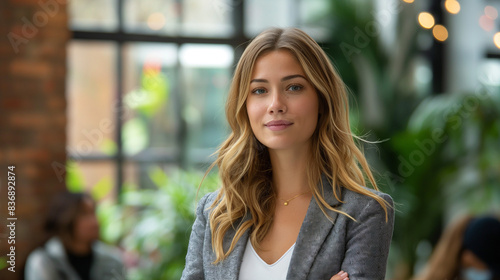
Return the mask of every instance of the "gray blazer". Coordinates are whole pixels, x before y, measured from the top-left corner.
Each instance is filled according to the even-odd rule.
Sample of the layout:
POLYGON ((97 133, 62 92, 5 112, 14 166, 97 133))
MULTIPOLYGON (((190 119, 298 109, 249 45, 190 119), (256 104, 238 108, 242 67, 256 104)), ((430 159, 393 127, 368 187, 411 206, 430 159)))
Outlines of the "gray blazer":
MULTIPOLYGON (((341 270, 348 272, 350 280, 367 279, 384 279, 385 275, 388 253, 393 231, 394 219, 394 212, 392 208, 388 208, 388 221, 385 220, 385 213, 379 203, 371 198, 346 189, 341 187, 341 198, 345 203, 340 203, 334 196, 330 185, 324 180, 324 198, 332 206, 347 213, 357 220, 356 222, 341 214, 327 210, 328 215, 334 219, 334 223, 327 219, 319 207, 313 196, 297 238, 286 279, 301 279, 328 280, 341 270)), ((243 256, 249 235, 248 231, 240 238, 231 254, 223 261, 214 266, 215 255, 211 245, 211 234, 209 222, 209 207, 216 197, 216 193, 210 193, 202 198, 198 204, 197 215, 191 233, 185 267, 181 279, 185 280, 198 279, 216 280, 229 279, 238 279, 243 256)), ((224 248, 228 248, 236 231, 230 229, 223 240, 224 248)), ((369 189, 373 192, 381 196, 393 206, 393 201, 389 195, 369 189)))
MULTIPOLYGON (((81 279, 69 262, 62 241, 57 237, 53 237, 47 241, 43 247, 38 248, 31 253, 28 258, 25 267, 25 280, 79 280, 81 279)), ((92 246, 94 257, 90 273, 91 280, 121 280, 125 279, 125 270, 120 251, 116 248, 105 244, 96 240, 92 246)))

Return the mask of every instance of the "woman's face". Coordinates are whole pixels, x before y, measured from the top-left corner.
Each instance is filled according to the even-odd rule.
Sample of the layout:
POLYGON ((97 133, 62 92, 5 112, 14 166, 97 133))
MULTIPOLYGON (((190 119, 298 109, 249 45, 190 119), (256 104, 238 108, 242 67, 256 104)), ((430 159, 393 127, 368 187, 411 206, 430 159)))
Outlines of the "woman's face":
POLYGON ((462 279, 466 280, 485 279, 492 279, 492 273, 488 269, 487 263, 485 263, 470 250, 464 250, 461 256, 461 267, 462 279))
POLYGON ((276 50, 260 56, 255 63, 250 84, 250 90, 246 102, 247 111, 253 133, 260 142, 270 149, 276 150, 308 148, 310 144, 310 140, 317 126, 319 105, 316 90, 308 80, 301 66, 297 60, 288 50, 276 50))
POLYGON ((82 202, 80 212, 76 218, 74 229, 74 237, 75 241, 84 242, 91 242, 99 238, 99 226, 95 212, 95 207, 94 203, 91 199, 85 198, 82 202))

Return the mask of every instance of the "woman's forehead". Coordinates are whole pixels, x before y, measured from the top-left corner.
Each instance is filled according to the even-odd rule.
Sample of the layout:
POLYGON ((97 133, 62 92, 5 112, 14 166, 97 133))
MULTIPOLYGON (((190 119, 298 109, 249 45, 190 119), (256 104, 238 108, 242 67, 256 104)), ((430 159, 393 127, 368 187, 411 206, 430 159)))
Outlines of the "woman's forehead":
POLYGON ((286 50, 275 50, 273 51, 264 53, 264 54, 258 57, 254 65, 251 77, 251 80, 256 79, 263 79, 271 77, 277 78, 281 78, 293 75, 300 75, 306 77, 305 71, 299 61, 290 51, 286 50))

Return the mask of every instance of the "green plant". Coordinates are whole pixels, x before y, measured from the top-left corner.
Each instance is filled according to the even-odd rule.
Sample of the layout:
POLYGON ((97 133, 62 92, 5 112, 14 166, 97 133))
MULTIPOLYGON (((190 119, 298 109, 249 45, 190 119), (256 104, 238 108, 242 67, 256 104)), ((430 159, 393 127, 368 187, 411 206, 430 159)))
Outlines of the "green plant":
POLYGON ((417 260, 417 248, 420 242, 427 241, 432 244, 436 242, 447 218, 462 213, 477 214, 499 209, 500 201, 500 146, 498 142, 500 135, 500 101, 497 88, 492 91, 483 91, 473 94, 449 94, 431 97, 424 100, 411 116, 407 129, 395 135, 392 140, 392 149, 395 153, 399 162, 398 177, 393 183, 391 193, 399 205, 400 212, 394 234, 394 239, 402 257, 412 266, 417 260))
POLYGON ((172 171, 167 174, 158 168, 152 168, 149 172, 150 179, 157 185, 157 189, 139 189, 129 186, 124 189, 122 195, 122 203, 104 203, 99 208, 99 215, 102 227, 103 238, 110 242, 119 242, 128 256, 129 261, 128 278, 132 280, 147 279, 179 279, 183 270, 191 228, 195 218, 196 200, 209 191, 215 190, 218 186, 217 174, 208 174, 198 194, 198 186, 202 180, 203 174, 199 172, 190 172, 179 170, 172 171))
MULTIPOLYGON (((218 188, 219 184, 217 172, 213 172, 207 175, 203 182, 202 187, 198 188, 203 178, 204 174, 198 171, 187 171, 176 169, 165 172, 158 167, 151 167, 148 173, 149 177, 156 184, 156 188, 143 189, 131 184, 126 184, 123 189, 120 202, 104 198, 113 190, 111 181, 104 178, 95 185, 90 187, 93 198, 98 201, 97 214, 100 225, 101 238, 104 242, 121 247, 124 251, 127 270, 127 278, 131 280, 154 279, 162 280, 179 279, 183 270, 192 225, 195 219, 196 201, 205 194, 218 188)), ((74 192, 84 191, 84 179, 77 165, 71 161, 67 162, 67 189, 74 192)))
MULTIPOLYGON (((389 18, 379 19, 373 1, 357 0, 353 1, 330 1, 329 13, 325 15, 330 25, 330 39, 324 43, 324 48, 331 57, 342 78, 352 94, 351 106, 352 130, 360 134, 370 133, 364 138, 375 141, 389 139, 378 144, 376 150, 368 144, 364 146, 366 156, 378 175, 379 186, 394 197, 398 209, 407 202, 400 202, 401 197, 410 197, 419 200, 413 196, 411 185, 401 185, 398 169, 398 155, 401 151, 395 149, 392 137, 396 134, 404 131, 413 111, 421 100, 412 81, 412 71, 411 64, 416 52, 415 43, 417 28, 416 23, 406 20, 413 17, 415 12, 411 7, 398 1, 395 9, 387 9, 377 12, 388 14, 398 22, 395 32, 394 44, 399 46, 397 53, 385 48, 380 35, 384 25, 388 24, 389 18), (395 196, 396 188, 400 192, 395 196)), ((415 262, 413 242, 404 236, 395 233, 392 243, 388 272, 388 277, 401 277, 393 275, 398 266, 412 267, 415 262)), ((404 209, 396 212, 395 232, 399 230, 402 224, 411 221, 405 230, 418 231, 416 222, 421 216, 410 216, 411 212, 404 209)), ((408 277, 413 272, 407 269, 403 273, 402 279, 408 277)), ((440 209, 431 208, 432 214, 440 213, 440 209)))
POLYGON ((365 151, 367 158, 377 172, 380 187, 393 196, 396 203, 396 221, 389 263, 388 276, 397 279, 408 279, 414 272, 414 268, 420 257, 417 248, 421 242, 435 243, 447 219, 458 211, 481 212, 500 206, 499 169, 500 147, 498 143, 500 127, 500 104, 498 98, 498 88, 486 88, 490 94, 453 92, 433 96, 429 85, 416 83, 416 65, 422 60, 417 47, 417 35, 428 36, 425 31, 418 28, 416 6, 399 1, 394 2, 394 9, 375 9, 374 2, 365 0, 331 1, 329 11, 320 20, 328 23, 331 36, 323 45, 355 98, 351 109, 356 121, 351 123, 355 132, 368 133, 369 140, 388 139, 377 144, 377 150, 366 144, 365 151), (391 19, 396 21, 393 42, 387 48, 380 35, 391 29, 385 28, 391 19))

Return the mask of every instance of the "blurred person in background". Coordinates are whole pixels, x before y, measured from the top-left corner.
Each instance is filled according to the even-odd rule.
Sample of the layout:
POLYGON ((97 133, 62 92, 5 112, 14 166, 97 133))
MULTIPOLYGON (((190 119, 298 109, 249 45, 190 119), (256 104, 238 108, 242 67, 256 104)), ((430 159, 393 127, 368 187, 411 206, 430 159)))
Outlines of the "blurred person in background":
POLYGON ((500 222, 497 217, 489 216, 473 217, 467 215, 459 219, 447 228, 440 239, 426 267, 420 275, 413 280, 441 280, 445 279, 454 280, 500 280, 500 222))
POLYGON ((321 47, 307 34, 296 28, 272 28, 261 33, 246 48, 236 68, 226 105, 226 114, 232 133, 219 149, 217 158, 212 166, 218 166, 222 184, 219 190, 205 196, 200 200, 190 239, 185 268, 181 279, 241 279, 302 279, 384 279, 390 242, 392 237, 394 212, 391 196, 379 191, 364 155, 356 145, 349 125, 348 98, 344 84, 321 47), (369 179, 373 189, 366 187, 365 177, 369 179))
POLYGON ((35 250, 29 255, 25 268, 25 279, 30 280, 119 280, 125 279, 125 271, 119 250, 99 241, 99 226, 95 211, 96 203, 87 193, 76 193, 64 192, 56 196, 53 203, 49 209, 45 227, 52 237, 42 247, 35 250))

